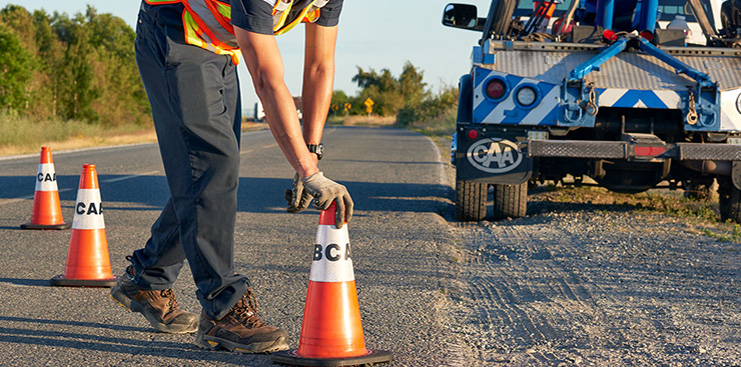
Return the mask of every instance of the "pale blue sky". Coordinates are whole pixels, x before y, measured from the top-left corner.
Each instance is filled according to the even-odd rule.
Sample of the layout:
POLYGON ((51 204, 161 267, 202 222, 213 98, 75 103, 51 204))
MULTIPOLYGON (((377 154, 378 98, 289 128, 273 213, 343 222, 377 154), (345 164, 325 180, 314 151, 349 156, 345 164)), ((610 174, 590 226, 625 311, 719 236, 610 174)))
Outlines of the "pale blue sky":
MULTIPOLYGON (((346 0, 340 22, 340 34, 338 39, 335 90, 343 90, 349 95, 356 95, 358 88, 351 80, 357 72, 356 66, 378 70, 388 68, 395 76, 399 75, 405 62, 409 61, 424 71, 424 79, 435 92, 443 84, 456 85, 458 78, 469 69, 471 49, 480 35, 476 32, 443 27, 440 22, 444 6, 451 1, 447 0, 346 0)), ((16 0, 12 1, 0 0, 0 8, 10 4, 20 5, 31 11, 42 8, 51 13, 58 11, 71 15, 85 11, 87 4, 94 6, 100 13, 112 13, 122 18, 131 26, 135 24, 140 0, 16 0)), ((303 28, 299 27, 287 34, 278 37, 286 70, 286 81, 293 95, 300 95, 303 51, 303 28)), ((257 99, 246 69, 240 64, 240 77, 243 95, 243 110, 250 110, 257 99)), ((454 1, 478 5, 480 15, 486 13, 490 0, 454 1)))

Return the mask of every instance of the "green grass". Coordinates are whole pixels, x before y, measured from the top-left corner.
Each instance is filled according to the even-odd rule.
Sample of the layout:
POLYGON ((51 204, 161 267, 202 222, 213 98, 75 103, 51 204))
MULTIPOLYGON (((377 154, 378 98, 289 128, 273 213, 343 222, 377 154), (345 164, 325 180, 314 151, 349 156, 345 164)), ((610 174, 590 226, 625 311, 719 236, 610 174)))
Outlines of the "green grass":
MULTIPOLYGON (((639 213, 652 214, 660 214, 680 219, 686 223, 688 232, 699 233, 722 242, 728 242, 741 243, 741 225, 731 222, 721 222, 717 211, 718 201, 717 194, 709 200, 697 200, 685 198, 677 192, 652 191, 636 194, 628 194, 614 193, 600 187, 558 187, 549 184, 541 195, 547 201, 569 203, 583 203, 621 206, 639 213)), ((602 213, 606 212, 601 209, 595 212, 602 213)))
POLYGON ((451 108, 443 114, 434 118, 409 124, 406 128, 432 137, 451 136, 455 130, 455 126, 457 114, 457 108, 451 108))
POLYGON ((41 146, 53 145, 59 149, 69 149, 96 145, 128 143, 143 139, 147 141, 153 140, 148 135, 144 136, 143 132, 151 131, 151 128, 132 123, 112 128, 108 128, 101 124, 92 124, 81 121, 56 119, 48 120, 37 120, 31 117, 21 116, 6 112, 0 112, 0 155, 10 155, 37 152, 41 146))

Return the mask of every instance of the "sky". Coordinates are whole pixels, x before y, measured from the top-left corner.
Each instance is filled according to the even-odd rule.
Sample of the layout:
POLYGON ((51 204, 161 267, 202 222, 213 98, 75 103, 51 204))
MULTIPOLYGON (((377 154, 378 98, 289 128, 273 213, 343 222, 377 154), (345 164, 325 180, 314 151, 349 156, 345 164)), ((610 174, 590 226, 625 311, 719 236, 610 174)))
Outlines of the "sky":
MULTIPOLYGON (((471 50, 480 36, 478 32, 449 28, 441 25, 442 11, 449 0, 345 0, 340 22, 336 56, 335 90, 342 90, 349 95, 356 95, 359 90, 351 78, 358 73, 357 67, 376 70, 389 69, 393 75, 398 77, 407 61, 424 72, 424 79, 431 91, 436 92, 443 86, 456 86, 459 77, 469 71, 471 50)), ((121 18, 134 29, 140 2, 136 0, 0 0, 0 8, 10 4, 20 5, 30 11, 43 9, 49 13, 57 12, 66 13, 71 16, 77 13, 84 13, 88 4, 96 8, 99 13, 111 13, 121 18)), ((300 95, 302 80, 303 48, 303 27, 298 27, 287 34, 277 37, 284 61, 287 85, 293 95, 300 95)), ((243 111, 250 114, 257 99, 244 63, 240 63, 239 69, 242 92, 243 111)), ((485 16, 490 0, 455 0, 478 6, 479 16, 485 16)))

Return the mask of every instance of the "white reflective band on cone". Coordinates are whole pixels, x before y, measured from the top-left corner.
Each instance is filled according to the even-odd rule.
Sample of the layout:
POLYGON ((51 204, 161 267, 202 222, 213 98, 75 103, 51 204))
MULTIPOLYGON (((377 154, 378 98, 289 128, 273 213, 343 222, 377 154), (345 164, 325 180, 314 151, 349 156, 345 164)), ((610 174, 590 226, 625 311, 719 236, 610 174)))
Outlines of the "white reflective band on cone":
POLYGON ((55 173, 54 165, 51 163, 40 163, 38 169, 38 174, 36 178, 36 182, 35 191, 57 191, 58 189, 55 173))
POLYGON ((342 229, 338 229, 333 225, 319 225, 317 232, 313 259, 310 272, 310 281, 319 282, 342 282, 355 281, 352 263, 348 232, 345 225, 342 229))
POLYGON ((72 227, 74 229, 105 229, 100 193, 98 189, 79 189, 75 206, 75 212, 72 227))

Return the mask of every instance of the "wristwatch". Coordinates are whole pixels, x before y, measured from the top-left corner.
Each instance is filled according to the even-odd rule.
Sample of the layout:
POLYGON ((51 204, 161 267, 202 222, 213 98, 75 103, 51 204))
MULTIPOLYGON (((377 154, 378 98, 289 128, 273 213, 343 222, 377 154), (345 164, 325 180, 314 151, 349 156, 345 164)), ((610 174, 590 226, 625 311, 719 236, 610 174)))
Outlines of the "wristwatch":
POLYGON ((309 152, 313 153, 317 155, 319 160, 321 160, 323 156, 324 152, 324 149, 323 144, 319 143, 321 144, 309 144, 307 145, 309 152))

